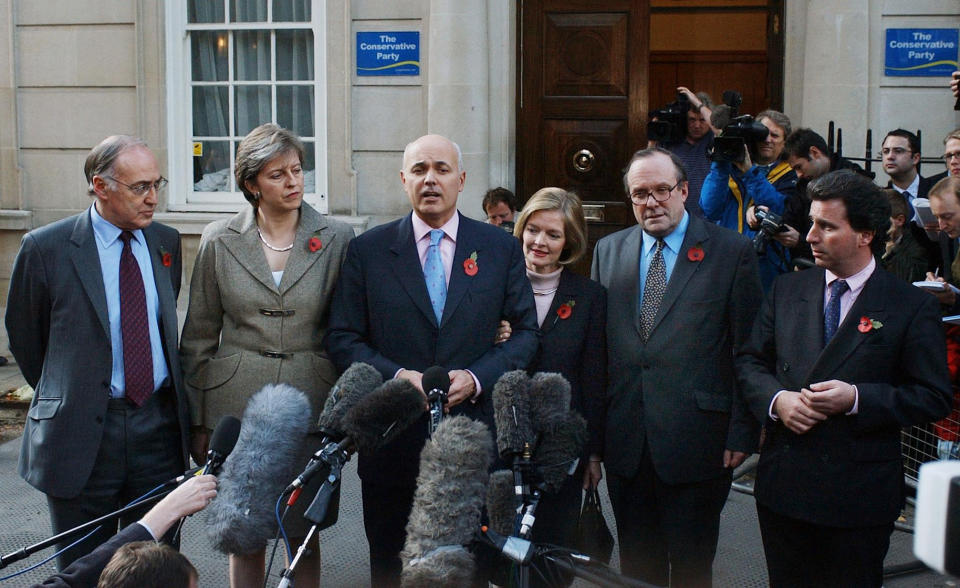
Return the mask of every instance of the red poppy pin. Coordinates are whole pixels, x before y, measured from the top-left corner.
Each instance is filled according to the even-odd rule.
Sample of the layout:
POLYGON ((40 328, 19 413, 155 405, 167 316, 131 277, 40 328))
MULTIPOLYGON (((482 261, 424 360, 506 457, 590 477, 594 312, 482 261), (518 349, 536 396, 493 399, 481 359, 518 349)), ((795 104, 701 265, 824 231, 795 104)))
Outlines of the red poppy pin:
POLYGON ((168 251, 161 245, 159 250, 161 257, 161 261, 162 265, 166 267, 170 267, 172 263, 172 254, 168 251))
POLYGON ((464 273, 469 276, 473 276, 477 274, 478 270, 478 266, 477 261, 478 256, 475 250, 468 258, 464 260, 463 265, 464 269, 464 273))
POLYGON ((866 316, 862 316, 858 324, 858 330, 862 333, 867 333, 872 330, 881 328, 883 325, 880 321, 872 319, 866 316))
POLYGON ((687 253, 687 257, 689 261, 696 262, 700 261, 704 259, 704 251, 701 245, 697 244, 689 249, 687 253))
POLYGON ((573 300, 568 300, 567 302, 559 306, 556 312, 558 318, 564 320, 565 320, 571 316, 573 308, 576 302, 573 300))
POLYGON ((319 251, 322 247, 322 242, 319 236, 319 230, 308 240, 308 248, 310 252, 315 252, 319 251))

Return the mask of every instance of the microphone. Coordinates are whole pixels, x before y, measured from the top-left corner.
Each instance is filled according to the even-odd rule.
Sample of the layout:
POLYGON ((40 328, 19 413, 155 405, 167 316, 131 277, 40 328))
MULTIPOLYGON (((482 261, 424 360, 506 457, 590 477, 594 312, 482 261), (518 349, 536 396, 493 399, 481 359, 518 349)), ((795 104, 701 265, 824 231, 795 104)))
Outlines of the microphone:
POLYGON ((571 388, 569 383, 561 374, 540 372, 534 375, 530 382, 529 395, 530 401, 530 418, 533 429, 538 432, 542 432, 553 429, 561 423, 570 409, 571 395, 571 388))
POLYGON ((339 441, 344 438, 343 423, 345 414, 362 399, 383 383, 382 374, 367 363, 355 362, 343 373, 329 393, 318 421, 318 426, 324 436, 319 450, 312 456, 304 470, 287 487, 284 492, 289 492, 301 487, 308 482, 319 471, 329 466, 329 461, 324 459, 324 451, 331 441, 339 441))
POLYGON ((199 475, 216 474, 227 457, 233 450, 237 442, 241 427, 241 422, 235 417, 226 415, 221 418, 212 434, 207 455, 206 462, 199 475))
POLYGON ((297 458, 311 423, 311 407, 303 392, 284 384, 266 386, 248 401, 236 447, 224 463, 217 496, 207 508, 208 536, 214 548, 224 553, 247 554, 262 550, 275 531, 274 504, 284 487, 284 481, 294 478, 297 458))
POLYGON ((486 505, 489 527, 502 535, 512 535, 514 531, 516 516, 518 512, 516 497, 513 486, 513 472, 509 470, 498 470, 490 474, 487 495, 486 505))
POLYGON ((422 388, 427 397, 430 415, 430 431, 431 436, 441 421, 444 415, 443 407, 449 401, 447 396, 450 385, 449 373, 443 368, 439 366, 432 366, 425 371, 422 376, 422 388))
POLYGON ((493 396, 494 418, 497 436, 497 445, 500 457, 507 458, 522 454, 528 446, 532 436, 532 431, 528 388, 529 378, 524 370, 516 370, 504 373, 494 385, 493 396))
POLYGON ((343 438, 342 423, 345 414, 362 398, 384 383, 379 371, 370 365, 362 362, 355 362, 342 374, 330 391, 319 418, 318 425, 321 432, 327 437, 338 440, 343 438))
POLYGON ((730 106, 721 103, 712 107, 711 112, 710 123, 713 128, 724 130, 730 123, 731 119, 731 110, 730 106))
POLYGON ((546 492, 555 493, 559 492, 568 477, 575 471, 587 439, 587 427, 585 419, 578 413, 574 411, 567 411, 561 422, 557 424, 554 430, 544 432, 538 445, 533 454, 533 460, 536 470, 540 474, 541 483, 537 485, 546 492))
POLYGON ((488 478, 487 474, 493 450, 493 442, 488 426, 462 415, 443 420, 422 450, 416 491, 406 530, 406 541, 401 556, 403 567, 401 578, 403 586, 465 586, 471 583, 475 569, 474 557, 466 548, 474 539, 485 500, 488 478))
POLYGON ((318 452, 320 463, 328 469, 327 478, 304 513, 304 517, 319 526, 323 523, 331 499, 340 482, 343 467, 350 459, 354 452, 371 452, 392 441, 407 428, 418 420, 425 410, 422 393, 409 381, 400 379, 391 379, 359 400, 345 415, 340 425, 346 436, 339 443, 329 443, 318 452))
POLYGON ((347 412, 343 420, 343 430, 358 452, 365 453, 374 451, 394 440, 403 431, 418 420, 425 410, 423 394, 409 381, 402 379, 391 379, 363 398, 347 412))

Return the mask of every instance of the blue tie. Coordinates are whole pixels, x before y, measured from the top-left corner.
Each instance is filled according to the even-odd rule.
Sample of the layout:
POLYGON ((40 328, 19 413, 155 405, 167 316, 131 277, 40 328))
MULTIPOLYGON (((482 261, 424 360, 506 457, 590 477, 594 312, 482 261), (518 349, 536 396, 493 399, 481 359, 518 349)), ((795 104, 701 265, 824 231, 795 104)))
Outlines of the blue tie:
POLYGON ((439 244, 445 234, 442 229, 432 229, 430 233, 430 243, 423 271, 429 296, 439 326, 443 312, 447 290, 444 270, 439 248, 439 244))
POLYGON ((839 326, 840 310, 840 301, 841 297, 849 288, 848 284, 842 279, 836 279, 829 285, 830 297, 825 309, 824 316, 824 347, 829 342, 836 332, 839 326))

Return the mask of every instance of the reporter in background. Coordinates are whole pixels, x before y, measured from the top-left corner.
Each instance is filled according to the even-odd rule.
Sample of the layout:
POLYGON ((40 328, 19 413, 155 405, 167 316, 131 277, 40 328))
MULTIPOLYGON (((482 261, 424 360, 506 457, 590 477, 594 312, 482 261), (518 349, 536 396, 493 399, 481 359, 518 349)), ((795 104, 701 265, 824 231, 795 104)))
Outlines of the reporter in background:
POLYGON ((891 209, 889 237, 881 261, 882 267, 897 277, 909 283, 924 280, 928 265, 928 255, 924 245, 918 242, 910 228, 911 223, 909 219, 911 213, 905 195, 891 188, 887 188, 882 191, 889 201, 891 209))
MULTIPOLYGON (((224 415, 242 416, 248 400, 266 384, 286 383, 308 394, 315 423, 329 390, 337 378, 336 369, 319 347, 326 328, 329 304, 352 231, 347 224, 325 217, 304 201, 303 143, 291 131, 266 123, 256 128, 239 143, 235 167, 236 183, 251 205, 229 219, 213 222, 203 232, 192 277, 188 310, 181 340, 181 359, 191 399, 193 424, 200 427, 192 453, 197 463, 203 463, 210 428, 224 415)), ((264 576, 264 550, 253 554, 230 554, 230 586, 261 587, 264 576)), ((316 542, 310 555, 297 565, 298 585, 319 583, 320 551, 316 542)), ((286 518, 285 528, 294 545, 304 538, 309 526, 301 516, 308 500, 300 500, 286 518)), ((303 449, 303 464, 318 447, 320 439, 310 436, 303 449)))
POLYGON ((537 521, 532 532, 535 541, 572 547, 581 500, 581 488, 594 489, 602 478, 600 463, 603 444, 602 433, 602 404, 606 382, 606 289, 598 283, 582 276, 567 268, 581 258, 587 247, 587 229, 580 198, 575 194, 553 186, 536 191, 518 214, 514 234, 521 240, 527 275, 533 290, 541 334, 538 352, 528 368, 529 373, 553 372, 562 374, 571 386, 571 407, 587 419, 589 438, 577 470, 557 495, 544 494, 537 511, 537 521))
POLYGON ((491 188, 486 192, 481 203, 488 223, 499 226, 506 222, 513 222, 518 208, 517 199, 514 193, 508 189, 503 187, 491 188))
MULTIPOLYGON (((117 551, 126 545, 136 542, 155 542, 161 537, 181 519, 205 508, 217 494, 217 479, 212 475, 193 476, 176 488, 149 510, 139 521, 129 525, 89 554, 72 562, 67 568, 34 587, 52 588, 94 586, 105 567, 117 551)), ((169 547, 163 546, 178 557, 184 557, 169 547)))
MULTIPOLYGON (((766 138, 752 146, 746 146, 744 160, 733 163, 726 161, 714 160, 701 190, 700 205, 706 219, 752 238, 756 233, 747 223, 747 210, 752 205, 762 205, 778 215, 783 215, 785 202, 796 193, 797 175, 786 161, 781 160, 786 136, 791 133, 791 123, 787 116, 775 110, 766 110, 757 115, 756 120, 769 130, 766 138), (751 149, 756 155, 756 163, 751 154, 751 149)), ((766 291, 775 276, 788 270, 788 253, 781 243, 771 242, 759 260, 761 280, 766 291)))

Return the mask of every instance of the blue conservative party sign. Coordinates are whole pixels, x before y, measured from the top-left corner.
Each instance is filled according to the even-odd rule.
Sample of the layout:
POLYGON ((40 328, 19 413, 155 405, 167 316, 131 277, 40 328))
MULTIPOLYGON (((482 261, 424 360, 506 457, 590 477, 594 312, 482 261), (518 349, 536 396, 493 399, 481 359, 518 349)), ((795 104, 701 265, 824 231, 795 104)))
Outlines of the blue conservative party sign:
POLYGON ((357 32, 356 61, 357 76, 420 76, 420 31, 403 31, 401 32, 357 32))
POLYGON ((952 72, 958 68, 958 29, 886 29, 885 76, 950 76, 952 72))

